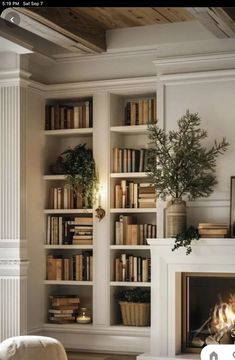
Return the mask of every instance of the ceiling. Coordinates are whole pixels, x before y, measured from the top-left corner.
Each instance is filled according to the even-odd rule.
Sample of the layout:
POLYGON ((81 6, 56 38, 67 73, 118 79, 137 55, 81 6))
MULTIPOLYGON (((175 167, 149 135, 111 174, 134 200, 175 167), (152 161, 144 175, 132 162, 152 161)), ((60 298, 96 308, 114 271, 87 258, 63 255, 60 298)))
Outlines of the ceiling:
POLYGON ((167 24, 186 21, 197 20, 212 33, 218 38, 231 38, 235 37, 235 8, 209 7, 186 8, 180 7, 64 7, 18 8, 13 9, 20 14, 21 18, 20 26, 25 29, 47 40, 72 52, 76 52, 81 54, 105 52, 107 48, 106 43, 106 32, 115 29, 127 28, 159 24, 167 24))

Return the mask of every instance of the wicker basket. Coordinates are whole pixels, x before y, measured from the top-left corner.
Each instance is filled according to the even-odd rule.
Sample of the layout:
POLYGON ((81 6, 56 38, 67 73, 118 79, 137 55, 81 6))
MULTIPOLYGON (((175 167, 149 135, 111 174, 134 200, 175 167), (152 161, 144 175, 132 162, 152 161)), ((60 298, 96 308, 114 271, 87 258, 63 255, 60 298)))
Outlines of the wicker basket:
POLYGON ((134 326, 149 326, 150 324, 150 303, 138 303, 126 302, 120 301, 119 303, 120 305, 122 317, 123 325, 134 326))

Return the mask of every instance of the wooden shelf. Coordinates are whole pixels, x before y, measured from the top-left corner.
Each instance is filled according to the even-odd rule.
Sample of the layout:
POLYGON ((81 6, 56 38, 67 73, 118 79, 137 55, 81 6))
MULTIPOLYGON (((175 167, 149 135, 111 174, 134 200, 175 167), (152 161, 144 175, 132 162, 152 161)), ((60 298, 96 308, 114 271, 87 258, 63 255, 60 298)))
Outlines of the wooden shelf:
POLYGON ((150 250, 150 246, 148 245, 111 245, 110 248, 112 250, 130 250, 128 249, 133 250, 150 250))
POLYGON ((110 286, 122 286, 129 287, 127 286, 132 287, 151 287, 151 282, 125 282, 111 281, 110 284, 110 286))
POLYGON ((110 211, 110 213, 156 213, 157 211, 157 209, 155 208, 111 208, 110 211))
POLYGON ((89 286, 93 285, 93 282, 91 281, 76 281, 72 280, 68 281, 62 280, 44 280, 44 284, 47 285, 59 285, 74 286, 81 285, 85 286, 89 286))
POLYGON ((150 177, 144 172, 126 172, 124 173, 111 173, 110 176, 112 178, 145 178, 150 177))
POLYGON ((147 129, 148 129, 147 125, 134 125, 130 126, 112 126, 110 129, 111 132, 113 132, 125 134, 147 134, 147 129))
POLYGON ((93 213, 93 209, 44 209, 44 213, 47 214, 91 214, 93 213))
POLYGON ((93 249, 93 245, 44 245, 44 249, 66 249, 70 250, 77 249, 93 249))
POLYGON ((49 130, 45 130, 44 133, 47 136, 69 136, 74 135, 78 136, 79 135, 84 136, 88 136, 92 135, 93 131, 93 128, 81 128, 79 129, 67 129, 49 130))

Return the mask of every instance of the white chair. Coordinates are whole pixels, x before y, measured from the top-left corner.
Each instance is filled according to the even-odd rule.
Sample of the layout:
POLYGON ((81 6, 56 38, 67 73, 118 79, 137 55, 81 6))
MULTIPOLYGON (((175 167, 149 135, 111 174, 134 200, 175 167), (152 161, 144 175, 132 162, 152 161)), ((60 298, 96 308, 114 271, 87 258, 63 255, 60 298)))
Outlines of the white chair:
POLYGON ((13 337, 7 339, 0 344, 0 360, 68 360, 63 346, 59 341, 53 338, 41 336, 19 336, 13 337))

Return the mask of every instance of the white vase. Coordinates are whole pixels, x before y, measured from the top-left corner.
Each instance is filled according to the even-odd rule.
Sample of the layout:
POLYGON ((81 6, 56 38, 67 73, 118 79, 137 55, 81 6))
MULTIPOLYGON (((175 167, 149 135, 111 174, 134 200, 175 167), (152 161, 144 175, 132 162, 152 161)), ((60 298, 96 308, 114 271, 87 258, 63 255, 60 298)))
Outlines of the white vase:
POLYGON ((181 199, 175 199, 173 200, 167 202, 167 203, 165 215, 166 215, 166 237, 176 237, 176 235, 186 230, 187 222, 186 206, 186 202, 181 199))

